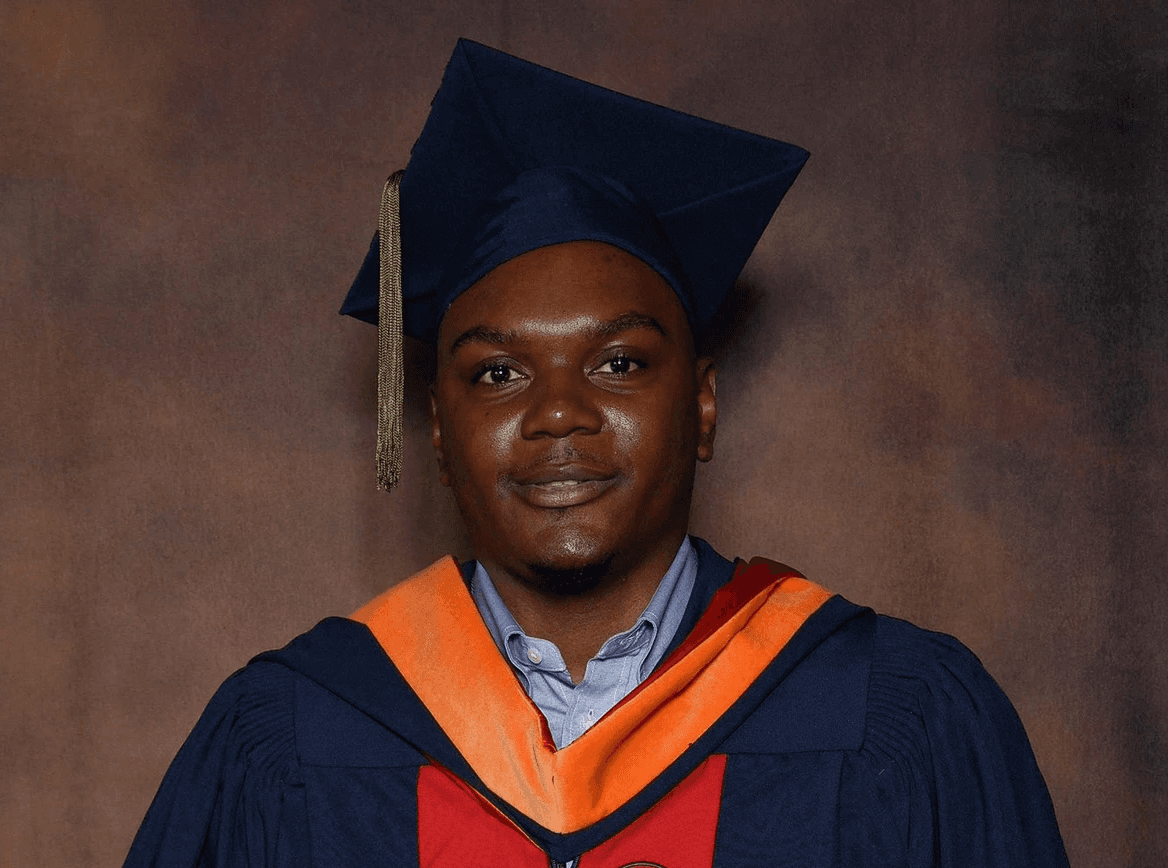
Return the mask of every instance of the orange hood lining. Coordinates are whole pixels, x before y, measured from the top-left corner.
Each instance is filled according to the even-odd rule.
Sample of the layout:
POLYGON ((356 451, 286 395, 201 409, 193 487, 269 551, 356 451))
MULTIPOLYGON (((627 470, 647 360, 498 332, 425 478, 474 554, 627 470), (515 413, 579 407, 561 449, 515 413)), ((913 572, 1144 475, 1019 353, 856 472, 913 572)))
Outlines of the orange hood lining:
POLYGON ((520 812, 551 831, 564 835, 585 828, 617 810, 668 768, 735 703, 805 622, 833 594, 781 566, 761 559, 739 564, 733 580, 718 592, 691 635, 647 680, 572 744, 557 751, 547 735, 547 723, 523 689, 488 632, 453 559, 448 556, 381 595, 352 615, 353 620, 366 624, 399 671, 486 787, 520 812))

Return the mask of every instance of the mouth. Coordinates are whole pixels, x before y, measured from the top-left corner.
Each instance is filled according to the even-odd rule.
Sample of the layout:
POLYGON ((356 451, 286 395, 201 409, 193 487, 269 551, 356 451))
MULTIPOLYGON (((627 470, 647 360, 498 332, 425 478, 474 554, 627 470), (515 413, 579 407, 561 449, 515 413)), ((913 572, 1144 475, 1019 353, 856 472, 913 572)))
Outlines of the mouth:
POLYGON ((600 497, 616 484, 616 474, 576 464, 554 466, 546 466, 521 475, 511 477, 512 488, 520 499, 533 506, 543 508, 564 508, 582 505, 600 497))

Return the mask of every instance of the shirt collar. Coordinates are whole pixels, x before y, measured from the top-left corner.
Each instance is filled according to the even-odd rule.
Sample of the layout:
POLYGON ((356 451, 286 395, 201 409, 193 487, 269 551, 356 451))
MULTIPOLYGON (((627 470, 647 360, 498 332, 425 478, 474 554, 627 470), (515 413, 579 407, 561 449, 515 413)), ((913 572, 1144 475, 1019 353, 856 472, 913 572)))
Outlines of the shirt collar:
MULTIPOLYGON (((659 662, 681 622, 696 580, 697 557, 688 535, 682 542, 670 566, 646 608, 632 627, 609 638, 597 653, 597 660, 640 651, 650 645, 642 670, 642 679, 659 662)), ((470 591, 485 624, 503 655, 524 674, 534 670, 557 671, 566 668, 558 648, 551 641, 527 637, 502 599, 481 562, 477 561, 470 585, 470 591), (528 655, 534 641, 538 646, 539 663, 528 655)))

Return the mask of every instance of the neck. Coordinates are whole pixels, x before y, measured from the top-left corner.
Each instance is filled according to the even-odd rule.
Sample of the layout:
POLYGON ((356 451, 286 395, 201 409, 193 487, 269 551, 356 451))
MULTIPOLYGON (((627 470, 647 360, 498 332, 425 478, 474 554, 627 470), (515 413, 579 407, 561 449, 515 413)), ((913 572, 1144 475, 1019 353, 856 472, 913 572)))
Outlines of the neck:
POLYGON ((584 676, 588 661, 594 658, 608 638, 632 627, 649 603, 670 566, 682 542, 679 538, 671 548, 665 546, 626 569, 617 558, 606 574, 592 586, 574 593, 553 593, 529 577, 520 575, 486 559, 481 560, 500 596, 525 633, 552 641, 560 651, 573 682, 579 683, 584 676))

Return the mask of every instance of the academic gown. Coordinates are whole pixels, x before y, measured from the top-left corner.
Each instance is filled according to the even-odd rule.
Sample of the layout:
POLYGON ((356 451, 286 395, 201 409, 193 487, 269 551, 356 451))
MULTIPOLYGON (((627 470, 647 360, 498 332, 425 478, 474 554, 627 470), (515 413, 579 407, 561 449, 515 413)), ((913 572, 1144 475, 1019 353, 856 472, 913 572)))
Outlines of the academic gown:
POLYGON ((1067 866, 1050 799, 1015 710, 972 653, 955 640, 857 606, 771 561, 728 562, 698 539, 699 579, 674 647, 648 680, 573 743, 557 752, 545 722, 497 650, 453 561, 447 558, 390 590, 349 619, 330 618, 280 651, 262 654, 224 683, 174 760, 130 850, 127 868, 215 866, 540 866, 580 859, 578 868, 818 866, 1067 866))

